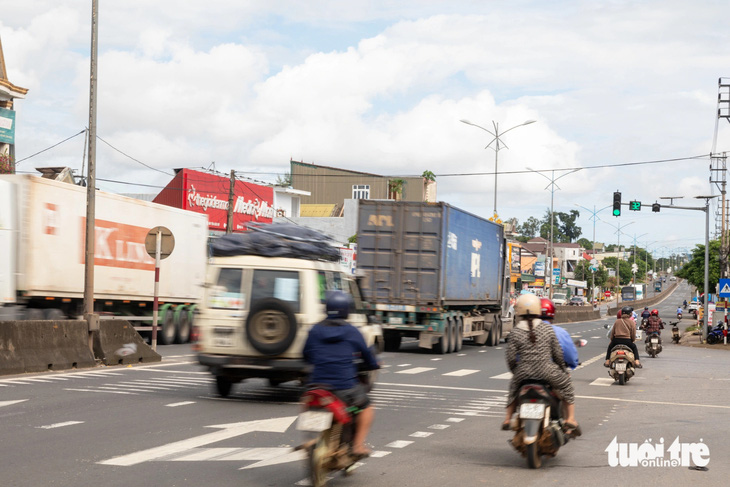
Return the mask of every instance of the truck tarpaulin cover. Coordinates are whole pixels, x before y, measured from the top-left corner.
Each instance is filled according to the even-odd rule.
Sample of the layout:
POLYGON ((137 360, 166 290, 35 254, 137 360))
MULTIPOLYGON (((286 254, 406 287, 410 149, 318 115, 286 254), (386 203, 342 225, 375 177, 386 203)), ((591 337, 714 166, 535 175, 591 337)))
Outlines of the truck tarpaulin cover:
POLYGON ((317 231, 291 224, 271 224, 269 225, 249 225, 249 231, 242 234, 227 234, 211 241, 211 252, 215 256, 255 255, 269 257, 283 257, 316 260, 338 261, 340 257, 340 251, 329 243, 329 238, 317 231))

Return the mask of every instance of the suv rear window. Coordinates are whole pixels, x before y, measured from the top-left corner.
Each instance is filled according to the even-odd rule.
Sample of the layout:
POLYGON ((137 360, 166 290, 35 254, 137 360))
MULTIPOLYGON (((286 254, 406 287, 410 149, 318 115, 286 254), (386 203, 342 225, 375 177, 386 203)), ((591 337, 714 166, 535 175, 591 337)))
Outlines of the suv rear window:
POLYGON ((300 312, 300 288, 299 273, 295 271, 265 270, 254 270, 251 294, 251 302, 253 303, 261 299, 270 298, 275 298, 283 301, 290 305, 295 313, 300 312))
POLYGON ((221 268, 218 274, 215 286, 210 290, 209 305, 212 308, 227 309, 243 309, 244 305, 244 295, 242 291, 242 269, 238 268, 221 268))

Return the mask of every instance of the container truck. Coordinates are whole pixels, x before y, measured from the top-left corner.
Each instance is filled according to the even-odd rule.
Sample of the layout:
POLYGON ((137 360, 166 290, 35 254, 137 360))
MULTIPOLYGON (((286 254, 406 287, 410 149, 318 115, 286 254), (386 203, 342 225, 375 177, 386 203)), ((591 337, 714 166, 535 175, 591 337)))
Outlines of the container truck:
MULTIPOLYGON (((158 341, 163 344, 188 341, 195 308, 202 298, 207 256, 207 216, 196 213, 105 192, 96 191, 95 236, 94 308, 102 319, 123 318, 135 322, 139 331, 151 331, 154 290, 155 263, 145 250, 145 238, 150 229, 161 225, 171 230, 175 239, 175 247, 170 256, 161 261, 159 284, 159 327, 158 341)), ((76 318, 82 316, 85 279, 86 187, 31 175, 0 175, 0 320, 76 318)))
POLYGON ((441 354, 460 351, 464 338, 470 338, 478 344, 497 345, 502 335, 513 325, 509 302, 509 277, 505 255, 505 240, 502 226, 444 203, 429 203, 361 200, 359 204, 357 259, 363 293, 382 325, 386 350, 395 351, 400 347, 402 337, 416 337, 420 348, 434 349, 441 354))

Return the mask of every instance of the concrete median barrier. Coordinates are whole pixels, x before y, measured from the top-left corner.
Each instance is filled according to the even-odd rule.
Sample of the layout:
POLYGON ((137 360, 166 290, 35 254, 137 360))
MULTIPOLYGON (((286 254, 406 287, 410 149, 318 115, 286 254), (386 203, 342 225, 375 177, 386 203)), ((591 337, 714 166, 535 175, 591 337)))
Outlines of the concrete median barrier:
POLYGON ((94 335, 94 354, 106 365, 114 365, 144 363, 161 362, 161 356, 152 350, 128 321, 116 319, 112 320, 100 320, 100 331, 94 335))
POLYGON ((600 310, 596 309, 589 305, 590 306, 557 306, 555 316, 553 323, 557 324, 564 323, 587 321, 598 319, 601 317, 600 310))
POLYGON ((67 320, 49 321, 0 321, 0 375, 15 374, 53 370, 94 367, 97 363, 89 347, 88 328, 86 321, 67 320))

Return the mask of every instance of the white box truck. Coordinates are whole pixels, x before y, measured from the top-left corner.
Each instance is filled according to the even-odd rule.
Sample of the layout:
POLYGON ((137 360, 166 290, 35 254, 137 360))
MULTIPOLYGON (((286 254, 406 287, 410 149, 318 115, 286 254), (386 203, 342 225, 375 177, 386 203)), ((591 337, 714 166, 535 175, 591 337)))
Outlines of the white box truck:
MULTIPOLYGON (((175 238, 175 249, 169 257, 161 261, 159 285, 159 324, 158 340, 161 344, 188 341, 195 308, 202 298, 207 256, 207 217, 197 213, 104 192, 96 191, 95 236, 94 308, 103 318, 121 318, 147 325, 136 327, 142 331, 151 330, 154 289, 155 263, 145 250, 145 238, 150 229, 161 225, 171 230, 175 238)), ((83 314, 83 300, 85 281, 86 188, 36 175, 0 175, 0 320, 77 318, 83 314)))

